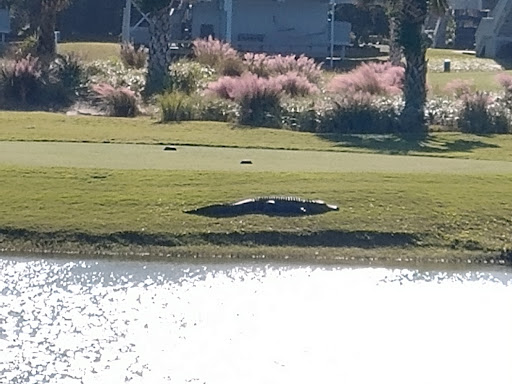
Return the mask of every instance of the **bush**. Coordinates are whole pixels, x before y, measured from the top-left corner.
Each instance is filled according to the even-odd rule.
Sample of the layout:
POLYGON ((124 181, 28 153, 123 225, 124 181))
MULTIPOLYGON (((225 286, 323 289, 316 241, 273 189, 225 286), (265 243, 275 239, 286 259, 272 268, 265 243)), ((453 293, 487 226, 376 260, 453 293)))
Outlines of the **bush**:
POLYGON ((78 94, 85 82, 85 70, 79 57, 70 53, 69 55, 60 55, 49 65, 47 79, 47 84, 44 90, 45 96, 48 100, 51 100, 57 103, 67 103, 73 100, 78 94))
POLYGON ((496 78, 497 82, 503 87, 505 94, 505 101, 508 106, 512 109, 512 75, 506 74, 507 73, 503 73, 496 76, 496 78))
POLYGON ((170 66, 168 82, 166 90, 170 92, 177 91, 182 92, 187 94, 191 94, 195 92, 199 89, 204 89, 207 87, 208 83, 212 79, 215 72, 212 68, 206 65, 202 65, 196 62, 190 61, 182 60, 174 63, 170 66))
POLYGON ((473 92, 475 87, 473 81, 469 80, 454 79, 446 84, 444 91, 449 94, 458 99, 473 92))
POLYGON ((317 105, 314 101, 303 99, 292 99, 282 103, 282 125, 294 131, 311 132, 316 132, 319 128, 322 118, 323 109, 317 105))
POLYGON ((380 134, 395 133, 399 132, 399 113, 395 105, 392 100, 378 99, 367 93, 356 93, 356 94, 342 97, 334 102, 334 106, 331 110, 326 112, 319 127, 319 131, 324 132, 330 132, 346 134, 380 134))
POLYGON ((96 93, 107 112, 108 116, 123 117, 133 117, 137 115, 139 111, 137 98, 134 92, 125 87, 114 88, 111 85, 104 83, 92 85, 92 90, 96 93))
POLYGON ((94 84, 106 83, 115 88, 125 87, 139 94, 144 90, 146 81, 146 69, 141 69, 127 68, 121 62, 115 61, 96 61, 87 65, 85 69, 85 73, 89 83, 94 84))
POLYGON ((290 72, 296 73, 306 78, 313 83, 318 83, 322 77, 321 64, 317 63, 312 59, 302 55, 298 57, 294 55, 289 55, 285 56, 279 55, 270 55, 264 54, 246 53, 244 56, 244 62, 250 72, 262 77, 267 77, 280 75, 284 75, 290 72))
POLYGON ((5 100, 10 104, 33 105, 39 102, 43 83, 42 70, 38 60, 30 55, 24 58, 4 63, 0 69, 0 86, 5 100))
POLYGON ((158 101, 160 106, 161 114, 161 122, 171 122, 169 121, 177 122, 190 120, 194 119, 196 112, 196 103, 190 96, 182 92, 175 91, 160 96, 158 101))
POLYGON ((394 66, 387 62, 385 63, 364 63, 348 73, 333 77, 327 86, 328 92, 346 94, 365 93, 373 95, 386 96, 398 95, 402 92, 404 73, 404 67, 394 66))
POLYGON ((484 92, 477 92, 474 94, 466 95, 463 100, 463 106, 459 116, 459 127, 462 132, 469 133, 479 134, 502 133, 506 133, 510 132, 510 112, 508 112, 501 106, 497 104, 493 104, 494 101, 490 95, 484 92))
POLYGON ((307 78, 301 75, 297 72, 289 72, 282 75, 277 76, 276 80, 280 85, 283 91, 293 97, 302 96, 306 96, 319 93, 318 87, 310 82, 307 78))
POLYGON ((274 127, 280 126, 281 120, 281 115, 280 102, 282 90, 281 84, 274 78, 267 79, 259 77, 253 74, 246 73, 239 77, 223 77, 215 82, 209 84, 207 92, 229 100, 233 100, 239 103, 240 107, 240 123, 247 125, 274 127))
POLYGON ((140 45, 138 49, 131 43, 124 43, 121 45, 120 54, 121 60, 124 65, 129 68, 141 69, 145 67, 147 62, 148 55, 147 53, 147 49, 140 45))
MULTIPOLYGON (((197 39, 193 41, 193 53, 197 62, 218 69, 224 67, 224 63, 230 60, 235 61, 240 59, 236 50, 232 48, 230 44, 215 39, 210 36, 206 39, 197 39)), ((219 73, 223 73, 220 70, 219 73)))
POLYGON ((32 35, 25 38, 17 47, 14 51, 15 58, 18 59, 26 58, 28 56, 37 56, 37 51, 38 39, 36 35, 32 35))
POLYGON ((207 98, 202 98, 200 106, 199 114, 198 119, 205 121, 211 121, 234 122, 238 121, 240 114, 240 107, 236 102, 228 100, 215 97, 205 97, 207 98))

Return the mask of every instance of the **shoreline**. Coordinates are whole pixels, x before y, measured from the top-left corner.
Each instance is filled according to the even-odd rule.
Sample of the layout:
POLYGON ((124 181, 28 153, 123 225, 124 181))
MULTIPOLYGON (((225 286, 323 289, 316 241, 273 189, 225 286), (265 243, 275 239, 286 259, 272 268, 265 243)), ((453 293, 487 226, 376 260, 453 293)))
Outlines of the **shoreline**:
MULTIPOLYGON (((236 243, 224 244, 162 244, 166 239, 159 237, 160 241, 131 242, 124 239, 111 240, 111 235, 92 235, 88 237, 78 233, 44 233, 18 230, 10 232, 0 230, 0 255, 21 256, 40 255, 45 258, 58 258, 151 261, 160 262, 182 260, 230 261, 265 260, 290 263, 297 262, 322 263, 331 263, 343 265, 394 265, 399 266, 415 264, 452 265, 493 265, 512 266, 512 250, 490 251, 481 250, 459 249, 443 246, 409 244, 349 245, 339 245, 333 246, 318 244, 312 246, 302 245, 252 245, 236 243), (87 240, 76 241, 81 237, 87 240)), ((171 241, 172 237, 166 240, 171 241)))

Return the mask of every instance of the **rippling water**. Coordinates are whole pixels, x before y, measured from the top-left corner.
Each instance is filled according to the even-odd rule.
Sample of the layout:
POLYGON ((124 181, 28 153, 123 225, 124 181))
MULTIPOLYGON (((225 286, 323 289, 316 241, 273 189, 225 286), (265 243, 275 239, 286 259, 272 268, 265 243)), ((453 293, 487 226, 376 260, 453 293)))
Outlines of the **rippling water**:
POLYGON ((228 263, 144 263, 140 262, 45 260, 4 257, 0 261, 0 383, 217 383, 221 384, 270 383, 512 383, 512 271, 502 268, 467 271, 437 271, 406 269, 289 265, 256 262, 228 263))

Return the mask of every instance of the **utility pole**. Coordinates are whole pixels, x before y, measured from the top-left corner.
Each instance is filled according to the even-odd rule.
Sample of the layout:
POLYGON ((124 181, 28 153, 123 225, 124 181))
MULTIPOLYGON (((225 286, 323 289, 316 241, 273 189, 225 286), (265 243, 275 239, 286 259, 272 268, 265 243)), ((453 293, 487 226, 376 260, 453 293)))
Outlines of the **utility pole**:
POLYGON ((330 29, 330 66, 332 70, 334 66, 334 57, 333 59, 334 53, 334 34, 335 4, 335 0, 330 0, 330 4, 331 8, 330 13, 331 13, 330 24, 331 22, 330 29))
POLYGON ((123 10, 122 34, 122 39, 123 43, 129 43, 131 39, 131 35, 130 31, 131 27, 131 12, 132 0, 126 0, 126 2, 125 6, 123 10))

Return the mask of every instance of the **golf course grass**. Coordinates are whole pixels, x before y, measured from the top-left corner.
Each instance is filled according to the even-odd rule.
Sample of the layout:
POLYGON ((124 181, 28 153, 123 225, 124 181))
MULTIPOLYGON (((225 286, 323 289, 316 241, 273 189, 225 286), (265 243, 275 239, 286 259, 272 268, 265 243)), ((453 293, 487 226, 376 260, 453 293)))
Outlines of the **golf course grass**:
POLYGON ((177 124, 161 124, 156 120, 145 117, 130 119, 87 116, 66 116, 58 113, 0 111, 0 141, 41 141, 64 142, 163 144, 223 147, 354 152, 401 155, 429 156, 485 160, 512 161, 512 135, 475 135, 455 133, 432 133, 428 139, 419 143, 406 141, 392 135, 352 135, 318 134, 263 128, 236 127, 229 123, 213 122, 184 122, 177 124))
MULTIPOLYGON (((138 257, 191 255, 232 257, 236 256, 326 259, 403 260, 509 262, 512 239, 512 166, 509 136, 481 137, 456 134, 435 134, 426 143, 407 144, 415 150, 393 151, 378 146, 344 147, 343 142, 303 133, 265 129, 234 128, 227 124, 190 122, 177 125, 156 124, 150 119, 118 119, 87 117, 69 117, 57 114, 1 112, 0 117, 0 197, 0 248, 5 251, 61 252, 96 254, 132 254, 138 257), (273 217, 253 215, 230 218, 207 218, 183 212, 207 205, 264 195, 288 195, 321 200, 340 206, 340 210, 322 215, 302 217, 273 217), (187 144, 174 151, 163 151, 164 145, 137 145, 128 143, 187 144), (423 147, 440 142, 447 146, 446 152, 423 147), (253 165, 241 166, 240 160, 248 156, 253 160, 253 165), (406 153, 422 156, 402 156, 406 153)), ((384 142, 399 139, 365 136, 358 139, 384 142)))

